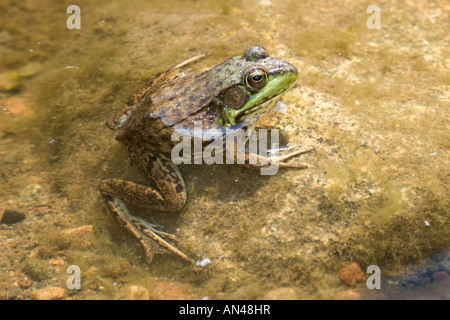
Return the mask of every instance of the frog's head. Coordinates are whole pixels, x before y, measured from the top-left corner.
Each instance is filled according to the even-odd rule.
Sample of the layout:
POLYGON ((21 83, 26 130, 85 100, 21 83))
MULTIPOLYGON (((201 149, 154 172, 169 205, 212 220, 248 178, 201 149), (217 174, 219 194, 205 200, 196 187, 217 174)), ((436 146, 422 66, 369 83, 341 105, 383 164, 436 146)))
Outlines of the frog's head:
POLYGON ((296 68, 292 65, 283 60, 271 58, 262 46, 255 46, 246 50, 242 56, 229 59, 222 64, 216 67, 229 80, 218 97, 222 110, 222 117, 218 120, 223 125, 248 124, 254 123, 264 114, 272 110, 274 105, 281 95, 291 88, 297 77, 298 73, 296 68))

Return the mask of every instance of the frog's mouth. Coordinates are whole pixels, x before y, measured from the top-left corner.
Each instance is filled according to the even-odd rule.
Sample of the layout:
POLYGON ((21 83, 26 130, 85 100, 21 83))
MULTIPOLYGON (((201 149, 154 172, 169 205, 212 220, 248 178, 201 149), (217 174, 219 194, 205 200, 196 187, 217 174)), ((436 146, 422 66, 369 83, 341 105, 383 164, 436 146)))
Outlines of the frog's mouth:
POLYGON ((244 110, 236 116, 235 120, 235 124, 242 123, 241 126, 244 125, 244 126, 255 122, 259 120, 263 116, 269 113, 274 110, 275 106, 283 94, 288 91, 292 88, 293 84, 288 87, 288 88, 277 94, 271 97, 264 100, 257 104, 255 104, 248 108, 244 107, 244 110))
POLYGON ((284 92, 283 92, 271 98, 267 99, 261 103, 243 111, 235 120, 236 122, 240 122, 251 123, 256 121, 262 116, 270 112, 273 108, 284 92))

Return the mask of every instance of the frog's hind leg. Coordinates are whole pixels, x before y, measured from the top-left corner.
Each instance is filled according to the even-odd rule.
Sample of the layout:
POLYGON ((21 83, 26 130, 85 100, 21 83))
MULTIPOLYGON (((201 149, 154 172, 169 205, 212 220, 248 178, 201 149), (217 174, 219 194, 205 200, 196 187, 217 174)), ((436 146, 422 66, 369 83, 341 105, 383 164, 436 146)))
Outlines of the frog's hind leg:
POLYGON ((193 260, 169 242, 176 240, 175 236, 165 232, 158 230, 156 225, 150 223, 141 218, 131 215, 126 207, 125 202, 133 204, 143 208, 147 208, 151 209, 158 208, 158 211, 179 211, 184 203, 185 199, 185 195, 181 196, 179 201, 174 205, 167 205, 167 202, 158 191, 148 186, 130 181, 115 179, 109 179, 101 181, 100 190, 102 196, 109 209, 116 217, 120 223, 140 241, 149 262, 153 259, 153 251, 155 242, 161 247, 187 261, 193 264, 193 260))

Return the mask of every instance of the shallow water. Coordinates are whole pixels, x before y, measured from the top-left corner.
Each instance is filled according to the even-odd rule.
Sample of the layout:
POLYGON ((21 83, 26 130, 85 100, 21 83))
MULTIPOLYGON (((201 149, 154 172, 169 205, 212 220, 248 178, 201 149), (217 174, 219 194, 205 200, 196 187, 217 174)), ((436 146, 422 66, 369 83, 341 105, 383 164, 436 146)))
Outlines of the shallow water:
POLYGON ((1 227, 0 292, 2 298, 30 298, 33 291, 50 287, 66 288, 67 266, 78 265, 82 273, 81 290, 67 289, 64 298, 83 299, 128 298, 132 287, 139 286, 153 298, 278 299, 369 298, 448 298, 449 219, 449 107, 448 4, 444 1, 383 1, 378 4, 381 10, 381 29, 367 28, 369 1, 203 1, 169 1, 97 1, 81 2, 81 30, 68 30, 65 4, 4 1, 0 4, 0 156, 0 212, 7 210, 25 213, 25 221, 1 227), (137 241, 118 225, 99 198, 98 185, 102 178, 126 178, 142 182, 141 174, 132 166, 126 149, 113 139, 115 134, 103 124, 148 78, 190 57, 206 54, 205 58, 189 66, 192 72, 211 67, 257 43, 265 47, 271 56, 284 59, 297 67, 300 77, 292 90, 283 96, 288 113, 275 112, 259 125, 280 128, 293 149, 314 147, 316 151, 292 160, 311 164, 307 170, 284 170, 273 176, 260 176, 258 172, 228 165, 181 165, 188 190, 188 202, 180 214, 151 213, 157 222, 180 238, 179 246, 198 260, 211 259, 206 267, 193 267, 170 255, 158 255, 149 266, 137 241), (338 276, 344 264, 357 262, 364 273, 371 264, 381 269, 382 290, 368 290, 365 280, 350 289, 338 276), (160 290, 162 284, 178 289, 173 296, 160 290))

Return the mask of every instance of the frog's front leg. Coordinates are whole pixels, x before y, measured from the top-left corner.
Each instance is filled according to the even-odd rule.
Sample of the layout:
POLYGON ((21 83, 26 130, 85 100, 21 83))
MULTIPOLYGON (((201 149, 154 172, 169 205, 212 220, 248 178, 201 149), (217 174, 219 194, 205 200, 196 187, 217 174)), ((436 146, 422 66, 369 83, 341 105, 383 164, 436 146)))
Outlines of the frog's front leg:
POLYGON ((115 179, 109 179, 101 181, 100 190, 101 194, 108 208, 116 217, 120 223, 140 241, 149 262, 153 259, 153 249, 155 243, 172 253, 193 264, 193 260, 168 241, 176 239, 174 235, 156 229, 156 225, 150 223, 141 218, 131 215, 126 207, 125 202, 135 205, 142 208, 151 209, 159 211, 174 212, 180 211, 184 205, 186 198, 184 183, 175 166, 171 163, 164 163, 164 169, 160 167, 161 163, 155 163, 149 164, 147 168, 151 170, 148 176, 153 172, 152 180, 155 181, 158 190, 149 186, 125 180, 115 179))

